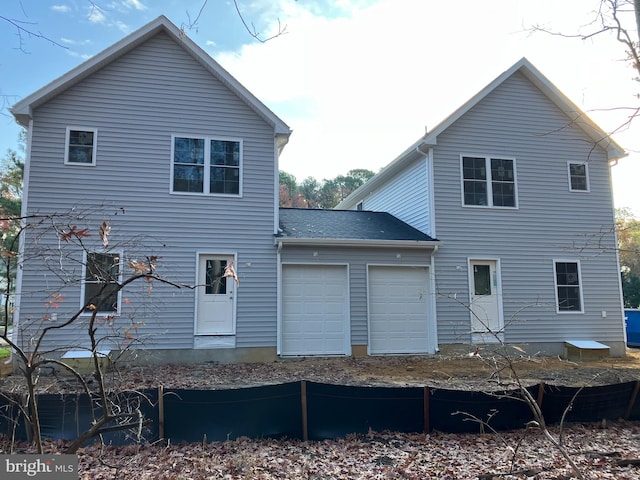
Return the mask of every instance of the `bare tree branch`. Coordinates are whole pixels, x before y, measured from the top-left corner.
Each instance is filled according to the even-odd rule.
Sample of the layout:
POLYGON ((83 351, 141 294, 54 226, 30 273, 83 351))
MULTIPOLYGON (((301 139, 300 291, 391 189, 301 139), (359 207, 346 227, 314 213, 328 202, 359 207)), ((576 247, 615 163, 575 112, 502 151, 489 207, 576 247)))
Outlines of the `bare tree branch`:
POLYGON ((5 21, 15 28, 19 43, 18 49, 25 53, 30 53, 25 49, 24 40, 24 36, 42 39, 47 41, 53 45, 66 49, 69 48, 57 42, 39 31, 32 30, 30 26, 37 25, 33 22, 28 22, 2 16, 0 16, 0 20, 5 21))

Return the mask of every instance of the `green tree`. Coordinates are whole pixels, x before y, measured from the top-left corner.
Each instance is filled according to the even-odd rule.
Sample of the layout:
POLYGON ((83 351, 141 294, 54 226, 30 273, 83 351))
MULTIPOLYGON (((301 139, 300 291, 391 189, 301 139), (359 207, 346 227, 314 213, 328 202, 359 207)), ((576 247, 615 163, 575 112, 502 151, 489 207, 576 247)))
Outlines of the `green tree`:
POLYGON ((280 206, 285 207, 320 208, 329 209, 333 208, 346 197, 376 174, 372 171, 365 169, 352 169, 345 175, 339 175, 332 179, 325 179, 321 182, 312 177, 307 177, 302 183, 297 184, 294 176, 286 172, 281 171, 279 176, 280 184, 280 206))
POLYGON ((321 184, 313 177, 306 177, 298 187, 298 191, 300 192, 306 201, 309 208, 320 208, 319 204, 321 184))
MULTIPOLYGON (((7 300, 14 291, 18 252, 18 238, 20 231, 20 219, 22 203, 22 191, 24 168, 24 160, 16 151, 9 150, 0 167, 0 255, 2 262, 0 266, 0 284, 5 293, 4 302, 8 308, 7 300)), ((2 314, 8 314, 8 309, 4 308, 2 314)), ((22 146, 24 141, 24 135, 20 139, 22 146)))
POLYGON ((634 217, 628 209, 620 209, 616 211, 616 226, 618 238, 618 244, 624 302, 626 308, 640 308, 640 220, 634 217))
POLYGON ((297 191, 297 181, 295 176, 291 174, 281 170, 279 173, 279 184, 287 187, 288 192, 292 197, 297 191))

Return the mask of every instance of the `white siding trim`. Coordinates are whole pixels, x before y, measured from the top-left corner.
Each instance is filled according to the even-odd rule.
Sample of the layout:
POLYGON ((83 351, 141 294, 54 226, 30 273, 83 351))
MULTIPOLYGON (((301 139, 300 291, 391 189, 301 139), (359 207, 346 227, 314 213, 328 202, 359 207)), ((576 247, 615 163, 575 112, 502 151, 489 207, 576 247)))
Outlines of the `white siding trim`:
POLYGON ((428 153, 426 156, 425 172, 427 176, 427 193, 429 209, 428 216, 428 221, 429 227, 426 233, 432 237, 437 239, 436 228, 437 228, 436 221, 435 191, 434 176, 434 149, 430 147, 428 153))

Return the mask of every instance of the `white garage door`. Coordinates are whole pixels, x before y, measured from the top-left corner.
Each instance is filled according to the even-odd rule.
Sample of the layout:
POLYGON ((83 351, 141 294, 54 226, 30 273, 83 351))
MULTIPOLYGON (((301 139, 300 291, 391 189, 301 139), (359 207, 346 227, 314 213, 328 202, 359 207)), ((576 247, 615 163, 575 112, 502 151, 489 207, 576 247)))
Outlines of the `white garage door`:
POLYGON ((396 354, 429 353, 429 323, 428 318, 429 304, 427 267, 370 266, 368 270, 369 339, 369 354, 396 354))
POLYGON ((348 314, 348 275, 346 266, 308 265, 282 265, 282 322, 281 355, 347 355, 350 348, 348 314))

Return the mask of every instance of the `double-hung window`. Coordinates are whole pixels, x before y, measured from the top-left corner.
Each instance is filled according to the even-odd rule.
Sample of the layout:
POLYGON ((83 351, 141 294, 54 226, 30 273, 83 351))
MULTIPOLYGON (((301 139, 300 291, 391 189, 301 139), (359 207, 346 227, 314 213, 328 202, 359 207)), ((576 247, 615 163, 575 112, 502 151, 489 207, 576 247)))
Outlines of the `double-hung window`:
POLYGON ((582 313, 583 309, 582 304, 582 294, 581 283, 580 266, 577 261, 554 261, 557 309, 558 313, 565 312, 582 313))
POLYGON ((114 313, 118 312, 120 303, 120 292, 117 284, 121 281, 121 259, 122 257, 120 253, 106 253, 88 252, 85 254, 83 291, 83 304, 88 312, 95 310, 102 313, 114 313))
POLYGON ((517 204, 515 164, 515 160, 508 158, 461 156, 462 172, 463 206, 501 207, 515 208, 517 204))
POLYGON ((172 150, 172 180, 171 191, 176 193, 241 195, 242 144, 242 140, 200 137, 174 136, 172 150))
POLYGON ((578 163, 580 162, 573 163, 569 162, 568 167, 569 183, 570 191, 579 191, 588 192, 589 190, 588 171, 586 163, 578 163))
POLYGON ((67 127, 66 133, 65 152, 64 163, 72 165, 92 166, 96 166, 97 133, 97 129, 93 128, 71 127, 67 127))

